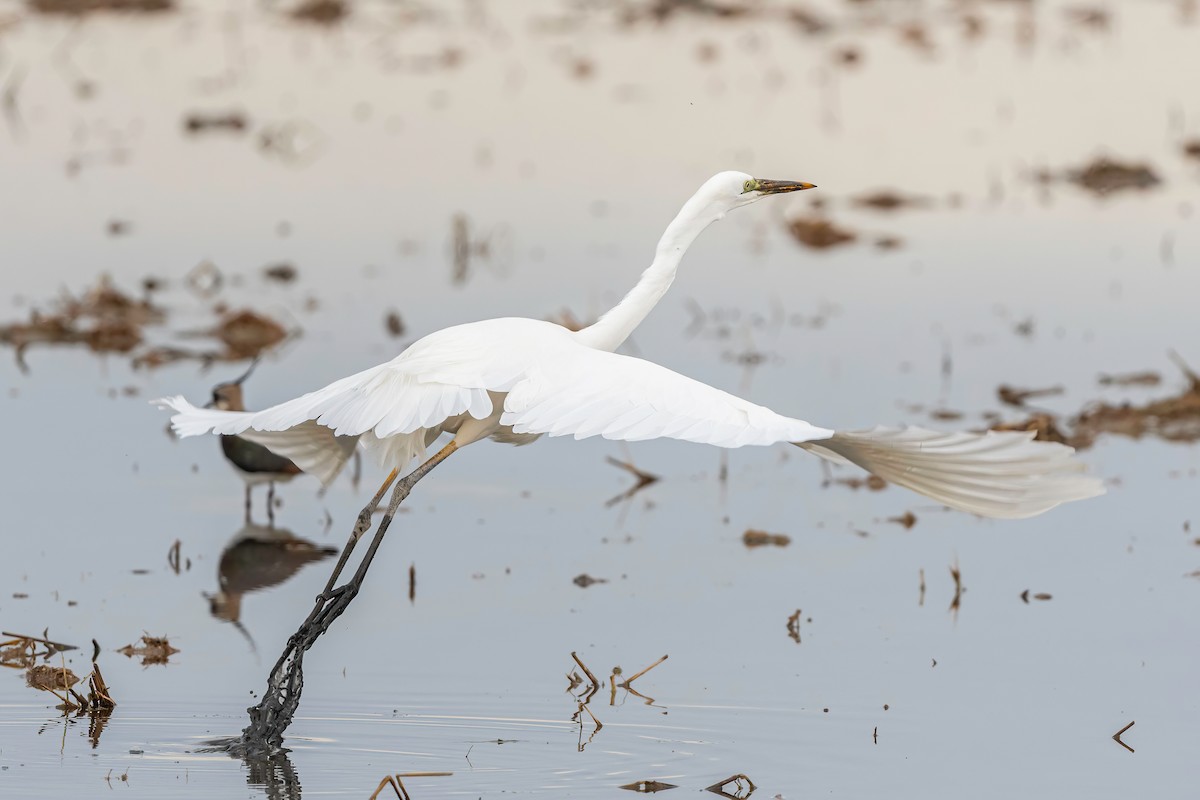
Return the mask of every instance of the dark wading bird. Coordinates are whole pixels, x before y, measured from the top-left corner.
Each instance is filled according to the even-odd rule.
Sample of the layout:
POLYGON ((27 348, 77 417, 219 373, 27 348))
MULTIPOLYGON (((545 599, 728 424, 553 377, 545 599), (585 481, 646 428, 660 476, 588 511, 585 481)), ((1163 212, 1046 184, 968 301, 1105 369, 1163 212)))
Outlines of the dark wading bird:
MULTIPOLYGON (((274 525, 275 483, 285 483, 304 472, 294 461, 242 436, 225 434, 220 436, 221 447, 225 457, 245 483, 245 524, 251 524, 253 487, 264 483, 268 484, 267 511, 269 524, 274 525)), ((217 385, 213 388, 211 401, 204 408, 233 412, 245 412, 243 384, 259 363, 256 359, 243 375, 235 380, 217 385)), ((328 462, 319 460, 313 464, 314 473, 326 486, 345 463, 345 458, 328 462)), ((354 440, 338 438, 334 441, 348 457, 353 451, 355 444, 354 440)))
POLYGON ((769 196, 814 188, 810 183, 757 179, 741 172, 722 172, 707 181, 679 212, 660 239, 654 260, 633 289, 596 323, 576 332, 542 320, 503 318, 459 325, 428 334, 391 361, 342 379, 306 395, 257 412, 195 408, 180 396, 155 401, 175 412, 171 423, 180 437, 211 433, 239 436, 267 448, 319 476, 336 472, 350 454, 338 437, 363 444, 390 472, 375 498, 364 510, 330 582, 330 587, 387 489, 415 458, 424 462, 398 484, 370 549, 354 578, 338 591, 356 591, 397 506, 423 476, 458 449, 485 438, 526 445, 545 434, 633 441, 663 437, 726 447, 789 443, 832 462, 849 463, 956 509, 994 518, 1021 518, 1040 514, 1062 503, 1102 494, 1102 482, 1086 475, 1068 446, 1035 440, 1028 432, 944 433, 913 427, 837 431, 779 414, 645 360, 614 353, 669 289, 685 251, 706 227, 730 211, 769 196), (426 449, 445 433, 454 437, 426 461, 426 449))

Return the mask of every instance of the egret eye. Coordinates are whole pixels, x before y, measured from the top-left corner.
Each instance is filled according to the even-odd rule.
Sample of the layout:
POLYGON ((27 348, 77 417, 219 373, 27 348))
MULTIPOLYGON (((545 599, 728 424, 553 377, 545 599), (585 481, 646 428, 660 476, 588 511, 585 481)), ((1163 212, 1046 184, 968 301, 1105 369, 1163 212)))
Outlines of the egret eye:
POLYGON ((756 189, 757 185, 757 181, 753 179, 749 179, 744 182, 743 189, 743 193, 747 193, 756 189))

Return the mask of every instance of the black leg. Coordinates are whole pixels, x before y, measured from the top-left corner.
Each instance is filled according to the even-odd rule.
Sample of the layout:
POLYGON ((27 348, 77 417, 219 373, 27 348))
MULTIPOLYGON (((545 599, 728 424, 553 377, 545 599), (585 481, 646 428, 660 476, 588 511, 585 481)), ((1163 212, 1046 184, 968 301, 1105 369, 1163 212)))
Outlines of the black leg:
POLYGON ((323 591, 318 597, 318 601, 330 595, 336 582, 358 541, 370 527, 374 512, 398 475, 398 469, 393 469, 370 502, 360 512, 357 518, 355 526, 323 591))
POLYGON ((396 485, 385 514, 367 552, 351 580, 339 587, 333 588, 354 546, 369 527, 374 508, 395 479, 398 471, 393 470, 373 500, 362 512, 324 591, 317 598, 313 609, 297 631, 289 639, 268 679, 268 687, 257 705, 249 709, 250 723, 243 731, 241 739, 230 747, 236 756, 276 752, 282 745, 283 735, 299 705, 303 682, 302 662, 304 654, 344 611, 357 595, 370 564, 397 509, 418 481, 457 449, 457 445, 452 441, 396 485))

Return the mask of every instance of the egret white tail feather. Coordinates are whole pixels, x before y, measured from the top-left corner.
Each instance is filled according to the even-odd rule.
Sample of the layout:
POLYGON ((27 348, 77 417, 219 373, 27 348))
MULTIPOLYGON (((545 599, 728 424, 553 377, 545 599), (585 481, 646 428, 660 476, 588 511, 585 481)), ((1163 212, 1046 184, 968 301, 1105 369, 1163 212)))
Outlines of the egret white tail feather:
POLYGON ((827 459, 850 461, 885 479, 959 509, 991 517, 1023 517, 1041 513, 1061 503, 1102 493, 1100 482, 1082 475, 1070 448, 1031 441, 1027 434, 942 434, 915 428, 840 433, 783 415, 644 360, 613 353, 669 289, 684 252, 707 226, 729 211, 769 195, 814 188, 809 183, 755 179, 741 172, 723 172, 708 180, 675 217, 660 240, 653 262, 630 292, 594 325, 575 332, 546 321, 503 318, 450 327, 423 337, 391 361, 340 380, 301 397, 258 412, 226 412, 195 408, 179 397, 158 401, 177 412, 171 421, 180 437, 212 432, 240 435, 289 457, 303 469, 332 478, 357 442, 373 450, 385 468, 402 470, 441 434, 453 434, 455 449, 485 438, 524 445, 542 435, 600 436, 623 441, 670 438, 725 447, 791 442, 827 459))
POLYGON ((1033 432, 944 433, 915 427, 897 428, 878 427, 868 430, 839 432, 827 439, 795 443, 800 447, 832 462, 850 462, 879 477, 960 510, 992 518, 1026 518, 1045 512, 1060 504, 1104 494, 1101 480, 1082 474, 1084 465, 1073 457, 1074 449, 1058 443, 1035 441, 1033 432))

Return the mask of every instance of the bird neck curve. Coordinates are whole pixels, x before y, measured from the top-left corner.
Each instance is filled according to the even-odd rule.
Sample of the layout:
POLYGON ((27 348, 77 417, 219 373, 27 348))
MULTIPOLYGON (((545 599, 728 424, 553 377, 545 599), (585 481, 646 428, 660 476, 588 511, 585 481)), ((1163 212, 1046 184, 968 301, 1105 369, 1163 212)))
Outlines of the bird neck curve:
POLYGON ((578 341, 590 347, 611 352, 619 347, 657 304, 672 284, 679 264, 685 252, 708 225, 724 216, 725 210, 699 194, 688 201, 668 227, 660 239, 653 262, 643 273, 638 282, 619 303, 607 312, 595 323, 575 333, 578 341))

